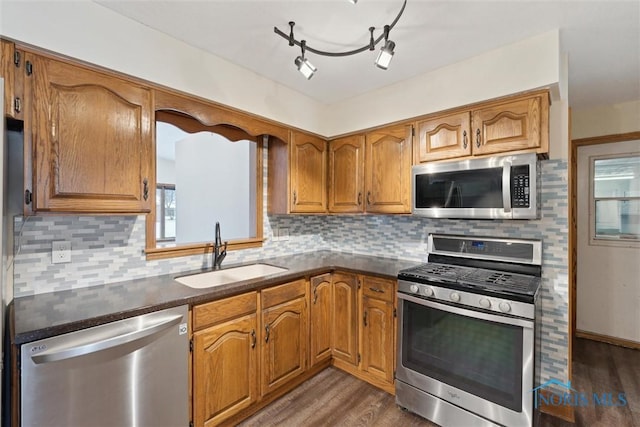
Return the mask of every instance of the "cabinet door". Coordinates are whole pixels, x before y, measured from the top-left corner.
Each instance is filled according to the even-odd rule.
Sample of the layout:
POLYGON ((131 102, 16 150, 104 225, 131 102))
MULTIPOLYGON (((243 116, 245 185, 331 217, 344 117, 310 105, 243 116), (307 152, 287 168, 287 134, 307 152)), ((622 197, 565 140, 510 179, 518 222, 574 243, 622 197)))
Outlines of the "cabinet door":
POLYGON ((371 375, 379 378, 389 383, 393 383, 394 357, 394 343, 393 304, 389 302, 369 297, 365 295, 363 298, 363 323, 362 336, 363 342, 362 369, 371 375))
POLYGON ((262 315, 263 334, 262 371, 262 394, 265 395, 306 371, 308 332, 308 324, 306 298, 297 298, 288 302, 263 310, 262 315))
POLYGON ((548 145, 548 98, 543 95, 493 106, 473 111, 473 155, 496 153, 526 149, 539 148, 548 145))
POLYGON ((333 312, 332 327, 334 338, 332 354, 336 358, 344 360, 354 365, 357 365, 358 341, 358 313, 357 309, 358 279, 356 275, 340 273, 334 273, 333 278, 333 312))
POLYGON ((366 211, 374 213, 411 213, 410 195, 411 187, 410 179, 411 173, 412 126, 401 125, 372 132, 366 135, 366 165, 365 169, 366 179, 366 211))
POLYGON ((316 213, 327 212, 327 198, 326 163, 327 145, 325 141, 317 137, 299 132, 292 132, 291 140, 290 153, 291 212, 298 213, 316 213))
POLYGON ((194 333, 193 368, 193 384, 194 392, 193 405, 195 426, 213 426, 245 409, 258 399, 257 350, 257 315, 253 314, 194 333))
POLYGON ((470 114, 468 111, 460 113, 432 118, 417 123, 417 130, 418 134, 417 143, 417 147, 414 147, 417 155, 416 163, 466 156, 471 155, 470 114))
POLYGON ((364 210, 364 172, 365 140, 363 135, 357 135, 329 141, 329 212, 358 213, 364 210))
POLYGON ((24 53, 16 49, 14 43, 4 40, 0 40, 0 75, 4 80, 4 113, 6 117, 10 117, 16 119, 23 119, 24 104, 22 94, 23 88, 22 84, 24 71, 23 62, 24 53))
POLYGON ((332 343, 331 312, 332 314, 331 287, 331 274, 326 274, 311 278, 311 293, 310 316, 311 329, 310 352, 311 360, 310 367, 331 357, 332 343))
POLYGON ((28 113, 29 117, 25 119, 25 139, 30 137, 33 181, 33 210, 43 211, 115 213, 120 212, 149 212, 156 195, 152 193, 154 177, 150 175, 152 161, 152 137, 151 94, 148 89, 109 75, 35 55, 28 54, 24 57, 32 66, 33 73, 26 78, 25 85, 28 113))

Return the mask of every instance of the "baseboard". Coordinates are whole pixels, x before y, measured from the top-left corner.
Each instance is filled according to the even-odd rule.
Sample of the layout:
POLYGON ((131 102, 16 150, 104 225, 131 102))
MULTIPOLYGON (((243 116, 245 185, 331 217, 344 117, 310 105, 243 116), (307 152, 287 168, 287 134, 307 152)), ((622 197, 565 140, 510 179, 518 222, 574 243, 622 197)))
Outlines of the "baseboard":
MULTIPOLYGON (((544 413, 561 419, 567 421, 571 423, 575 423, 575 414, 573 406, 565 405, 546 405, 540 407, 540 411, 544 413)), ((548 390, 539 390, 539 394, 540 393, 545 396, 546 401, 550 399, 551 392, 548 390)))
POLYGON ((606 335, 598 334, 584 331, 576 330, 574 335, 579 338, 583 338, 607 343, 614 345, 635 349, 640 350, 640 342, 633 341, 610 336, 606 335))

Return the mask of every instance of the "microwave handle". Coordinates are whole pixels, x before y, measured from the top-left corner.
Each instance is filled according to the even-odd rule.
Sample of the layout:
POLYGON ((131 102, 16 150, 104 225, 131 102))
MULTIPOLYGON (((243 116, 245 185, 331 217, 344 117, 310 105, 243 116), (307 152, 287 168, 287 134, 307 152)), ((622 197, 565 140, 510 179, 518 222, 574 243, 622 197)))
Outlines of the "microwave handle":
POLYGON ((503 164, 502 185, 503 191, 502 191, 504 211, 506 213, 511 212, 512 208, 511 203, 511 177, 512 163, 510 160, 506 160, 503 164))

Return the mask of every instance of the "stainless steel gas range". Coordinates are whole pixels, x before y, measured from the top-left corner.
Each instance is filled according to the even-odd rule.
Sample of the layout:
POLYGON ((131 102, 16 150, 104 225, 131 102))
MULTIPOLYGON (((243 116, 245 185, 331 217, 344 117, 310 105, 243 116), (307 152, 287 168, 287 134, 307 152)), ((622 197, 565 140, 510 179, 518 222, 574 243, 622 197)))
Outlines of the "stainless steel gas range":
POLYGON ((510 239, 431 234, 428 240, 428 263, 402 271, 398 274, 398 348, 396 376, 396 404, 443 426, 531 426, 533 422, 533 389, 537 374, 536 349, 540 304, 539 296, 542 242, 538 240, 510 239))

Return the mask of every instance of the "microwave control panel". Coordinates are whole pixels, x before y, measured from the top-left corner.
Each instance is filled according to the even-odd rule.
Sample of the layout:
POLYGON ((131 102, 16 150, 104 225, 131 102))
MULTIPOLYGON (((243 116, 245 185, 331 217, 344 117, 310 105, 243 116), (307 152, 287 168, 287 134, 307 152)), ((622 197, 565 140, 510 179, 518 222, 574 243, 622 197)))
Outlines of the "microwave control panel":
POLYGON ((523 207, 526 208, 530 207, 530 180, 529 165, 523 165, 521 166, 513 166, 511 169, 511 198, 513 208, 523 207))

